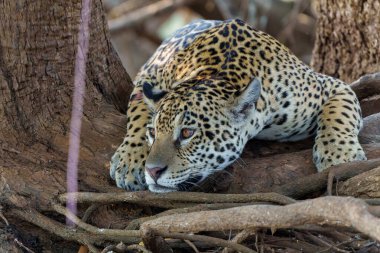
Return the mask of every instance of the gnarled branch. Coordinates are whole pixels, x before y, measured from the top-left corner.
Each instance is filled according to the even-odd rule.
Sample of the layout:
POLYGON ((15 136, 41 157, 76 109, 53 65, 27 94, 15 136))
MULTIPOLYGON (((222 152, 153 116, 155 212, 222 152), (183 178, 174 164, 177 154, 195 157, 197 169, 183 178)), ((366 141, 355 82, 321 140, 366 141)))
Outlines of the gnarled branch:
POLYGON ((124 202, 133 203, 150 206, 161 206, 174 204, 170 202, 177 202, 185 204, 188 203, 237 203, 260 202, 270 202, 280 204, 288 204, 296 202, 293 199, 277 193, 263 193, 241 194, 218 194, 194 192, 175 192, 164 194, 157 194, 146 191, 144 192, 129 192, 107 193, 94 193, 88 192, 66 193, 59 196, 59 202, 65 202, 69 195, 73 195, 74 200, 80 203, 98 203, 96 202, 107 203, 124 202))
POLYGON ((371 214, 368 210, 368 206, 364 201, 350 197, 333 197, 329 196, 300 202, 284 206, 256 205, 212 211, 204 211, 186 214, 179 214, 162 217, 143 223, 140 229, 142 231, 150 229, 156 231, 174 233, 185 233, 205 231, 221 231, 233 229, 241 229, 267 227, 274 229, 281 228, 287 228, 307 224, 333 225, 334 226, 353 227, 359 231, 370 236, 376 240, 380 240, 380 220, 371 214))

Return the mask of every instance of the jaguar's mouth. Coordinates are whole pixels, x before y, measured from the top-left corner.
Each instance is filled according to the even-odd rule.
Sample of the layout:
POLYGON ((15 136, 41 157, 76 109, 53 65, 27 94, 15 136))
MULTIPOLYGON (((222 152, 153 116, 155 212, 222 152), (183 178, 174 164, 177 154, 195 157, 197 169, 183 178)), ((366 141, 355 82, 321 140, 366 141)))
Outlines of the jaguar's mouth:
POLYGON ((150 191, 160 193, 172 192, 177 191, 179 190, 176 188, 163 186, 158 184, 151 184, 148 186, 150 191))
POLYGON ((181 183, 180 183, 175 187, 169 187, 157 184, 149 184, 148 186, 150 191, 159 193, 163 193, 179 191, 191 191, 195 189, 197 189, 198 185, 203 179, 204 178, 200 175, 195 175, 197 176, 193 176, 185 181, 181 183))

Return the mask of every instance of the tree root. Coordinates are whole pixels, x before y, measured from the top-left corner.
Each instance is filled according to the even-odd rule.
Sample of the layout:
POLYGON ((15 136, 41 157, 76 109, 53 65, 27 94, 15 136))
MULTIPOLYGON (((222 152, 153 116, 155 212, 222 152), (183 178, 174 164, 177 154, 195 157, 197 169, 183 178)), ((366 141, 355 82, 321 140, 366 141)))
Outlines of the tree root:
POLYGON ((335 166, 330 169, 328 173, 327 190, 328 195, 332 195, 332 189, 334 181, 334 179, 341 180, 346 180, 367 171, 380 167, 380 159, 375 159, 373 160, 365 161, 364 166, 359 166, 355 164, 348 165, 344 166, 335 166))
MULTIPOLYGON (((374 217, 380 215, 379 206, 369 206, 362 200, 351 198, 328 197, 298 202, 279 193, 286 193, 294 197, 300 197, 298 193, 309 194, 326 187, 328 174, 335 173, 341 178, 345 179, 376 167, 380 165, 380 158, 374 160, 355 162, 335 166, 325 172, 309 176, 275 189, 278 193, 228 194, 214 194, 195 192, 178 192, 166 194, 157 194, 146 192, 92 193, 88 192, 70 193, 74 200, 81 204, 90 204, 81 219, 56 202, 51 203, 51 209, 73 221, 79 227, 75 229, 69 228, 43 215, 29 206, 24 198, 12 192, 8 193, 5 203, 9 207, 7 211, 13 215, 31 223, 67 240, 76 241, 84 245, 93 252, 101 252, 94 245, 105 241, 118 242, 123 241, 126 245, 139 243, 142 239, 149 251, 156 252, 150 246, 154 245, 163 248, 171 249, 171 243, 164 238, 176 238, 187 241, 194 246, 200 243, 222 247, 243 252, 255 252, 240 244, 248 234, 244 232, 242 239, 238 236, 230 242, 220 238, 210 238, 198 235, 189 235, 188 233, 203 231, 252 230, 259 228, 269 228, 273 231, 279 228, 293 228, 303 230, 321 231, 325 228, 316 225, 325 225, 342 227, 346 229, 353 228, 378 240, 380 239, 380 220, 374 217), (91 213, 101 205, 124 202, 145 206, 162 207, 171 209, 155 215, 131 220, 126 230, 118 229, 102 229, 86 223, 91 213), (146 231, 150 231, 150 238, 148 235, 146 231)), ((57 201, 64 204, 69 194, 58 195, 57 201)), ((379 200, 368 199, 368 204, 379 205, 379 200)))
MULTIPOLYGON (((40 213, 34 209, 22 209, 12 208, 8 210, 15 216, 31 223, 62 238, 70 241, 74 241, 78 242, 87 246, 90 243, 97 243, 105 241, 109 241, 118 242, 122 241, 126 243, 131 244, 138 243, 140 240, 138 231, 134 232, 127 231, 123 230, 124 234, 115 233, 114 234, 112 230, 104 232, 102 231, 103 229, 96 228, 93 233, 88 232, 80 229, 75 229, 69 228, 64 225, 45 216, 40 213), (131 237, 131 233, 135 234, 137 237, 131 237)), ((68 218, 73 219, 71 216, 68 218)))
POLYGON ((100 229, 96 227, 86 223, 82 221, 68 209, 60 205, 54 203, 53 207, 55 211, 63 215, 68 218, 75 224, 79 227, 88 232, 94 234, 104 235, 108 237, 113 237, 113 236, 121 238, 126 237, 124 238, 137 237, 139 236, 139 231, 137 230, 132 230, 110 229, 100 229))
MULTIPOLYGON (((256 252, 239 243, 247 237, 246 233, 236 236, 236 240, 228 241, 223 239, 206 236, 187 234, 190 233, 204 231, 253 230, 257 228, 269 228, 273 231, 279 228, 292 228, 309 229, 310 224, 337 226, 347 228, 353 228, 378 240, 380 239, 380 220, 373 216, 380 214, 378 206, 368 206, 364 201, 349 197, 326 197, 296 202, 292 199, 284 198, 279 194, 243 194, 239 197, 235 194, 231 194, 229 201, 258 200, 281 200, 282 204, 286 199, 290 204, 283 206, 270 205, 266 204, 255 205, 244 203, 227 203, 199 204, 196 202, 220 202, 228 200, 219 197, 209 200, 205 197, 209 194, 197 193, 185 193, 183 199, 176 194, 159 195, 155 194, 139 193, 140 196, 148 196, 154 200, 181 201, 188 198, 188 204, 193 204, 193 207, 170 210, 144 220, 140 218, 138 224, 143 222, 139 230, 102 229, 86 223, 73 214, 60 204, 53 203, 52 207, 56 212, 65 216, 79 227, 75 229, 69 228, 43 215, 31 208, 11 208, 7 210, 15 216, 32 223, 50 232, 67 240, 76 241, 86 246, 93 252, 101 252, 93 245, 107 241, 118 242, 122 241, 126 244, 135 244, 143 240, 148 250, 154 252, 152 246, 170 249, 170 244, 163 238, 171 238, 205 243, 242 252, 256 252), (221 210, 210 210, 218 208, 228 208, 221 210), (229 208, 235 205, 239 207, 229 208), (199 211, 205 209, 209 211, 199 211)), ((86 193, 72 193, 79 202, 89 202, 93 196, 86 193)), ((94 194, 97 204, 104 198, 104 193, 94 194)), ((114 203, 117 199, 125 200, 119 196, 110 201, 106 198, 106 202, 114 203)), ((64 202, 67 195, 62 195, 59 199, 64 202)), ((139 203, 136 197, 133 203, 139 203)), ((320 226, 312 229, 324 229, 320 226)), ((97 206, 93 204, 91 210, 97 206)), ((88 216, 87 211, 84 216, 88 216)))
POLYGON ((349 197, 333 197, 329 196, 300 202, 284 206, 272 206, 264 205, 248 206, 212 211, 204 211, 186 214, 179 214, 161 217, 154 220, 148 221, 142 224, 140 231, 143 231, 151 229, 158 232, 181 233, 187 233, 205 231, 221 231, 233 229, 238 230, 249 228, 253 228, 268 227, 272 229, 285 228, 307 224, 314 224, 338 226, 349 227, 353 227, 359 231, 377 240, 380 240, 380 220, 372 215, 368 210, 367 204, 361 200, 349 197))
POLYGON ((241 203, 264 202, 268 202, 285 205, 286 204, 295 203, 294 199, 285 196, 277 193, 263 193, 241 194, 219 194, 195 192, 173 192, 165 194, 157 194, 146 191, 144 192, 129 192, 107 193, 93 193, 89 192, 67 193, 60 195, 58 198, 61 203, 65 203, 70 194, 77 203, 111 203, 124 202, 138 204, 148 206, 152 206, 168 208, 180 208, 195 205, 193 203, 241 203))
MULTIPOLYGON (((240 244, 242 242, 246 239, 253 234, 255 234, 255 230, 250 229, 246 229, 240 232, 231 240, 232 242, 240 244)), ((233 251, 233 249, 229 248, 224 248, 222 252, 223 253, 232 253, 233 251)))
POLYGON ((227 247, 243 253, 253 253, 257 252, 244 246, 233 242, 213 237, 201 235, 186 234, 180 233, 170 233, 163 231, 152 230, 147 227, 144 227, 144 228, 140 230, 142 234, 142 238, 146 241, 153 240, 155 236, 159 236, 167 238, 174 238, 192 241, 200 241, 209 243, 213 244, 217 246, 227 247))
POLYGON ((380 94, 380 72, 376 72, 378 73, 368 74, 361 77, 350 85, 356 94, 359 100, 363 99, 367 97, 372 96, 376 94, 380 94))
POLYGON ((107 253, 110 251, 118 253, 121 252, 128 252, 128 250, 137 250, 142 253, 153 253, 142 246, 135 244, 130 245, 126 246, 125 244, 121 243, 120 243, 116 245, 110 245, 105 248, 100 252, 103 253, 107 253))
POLYGON ((333 181, 334 176, 339 176, 340 179, 345 180, 349 178, 359 174, 373 169, 380 166, 380 158, 375 159, 364 161, 356 161, 348 163, 341 164, 331 167, 325 171, 297 179, 289 183, 280 186, 276 186, 266 190, 274 193, 275 192, 298 199, 319 191, 324 190, 328 185, 330 193, 333 181))
MULTIPOLYGON (((152 219, 156 217, 176 213, 185 213, 203 210, 211 210, 223 208, 228 208, 250 204, 253 202, 262 203, 262 201, 281 204, 292 203, 296 201, 276 193, 252 194, 229 194, 225 195, 219 194, 193 193, 176 193, 164 195, 155 194, 147 192, 137 192, 135 193, 124 193, 120 194, 116 193, 111 194, 112 198, 110 198, 110 194, 100 193, 73 193, 74 197, 80 203, 93 203, 86 211, 83 216, 82 220, 61 205, 56 203, 51 203, 51 208, 58 213, 65 216, 78 226, 76 229, 70 228, 43 215, 36 210, 32 208, 27 207, 26 203, 21 202, 19 197, 11 194, 12 200, 4 202, 10 205, 17 204, 18 208, 12 207, 7 210, 15 216, 31 223, 67 240, 76 241, 84 245, 92 252, 100 252, 93 244, 108 241, 118 242, 122 241, 127 244, 135 244, 142 240, 140 230, 100 229, 85 222, 94 210, 101 204, 120 202, 126 201, 133 203, 138 203, 149 202, 148 206, 163 206, 164 201, 171 201, 175 204, 178 201, 182 201, 186 200, 186 206, 193 205, 192 207, 169 210, 159 215, 147 218, 152 219), (214 204, 200 204, 197 202, 210 202, 214 204), (229 201, 238 203, 223 203, 229 201)), ((228 247, 241 249, 235 243, 216 238, 211 242, 203 237, 188 237, 192 239, 197 238, 197 241, 204 242, 213 245, 219 242, 218 246, 228 247)), ((58 198, 65 203, 67 194, 63 194, 58 198)), ((135 222, 137 226, 145 220, 142 218, 135 222)), ((171 238, 177 238, 174 234, 171 238)), ((183 203, 178 206, 183 206, 184 202, 183 203)))
POLYGON ((149 220, 152 220, 161 217, 174 214, 186 213, 211 210, 216 210, 235 207, 241 206, 250 205, 250 203, 217 203, 215 204, 199 204, 194 206, 182 208, 174 209, 170 209, 166 211, 160 213, 156 215, 149 216, 140 218, 134 220, 129 223, 126 229, 133 230, 139 229, 141 224, 149 220))

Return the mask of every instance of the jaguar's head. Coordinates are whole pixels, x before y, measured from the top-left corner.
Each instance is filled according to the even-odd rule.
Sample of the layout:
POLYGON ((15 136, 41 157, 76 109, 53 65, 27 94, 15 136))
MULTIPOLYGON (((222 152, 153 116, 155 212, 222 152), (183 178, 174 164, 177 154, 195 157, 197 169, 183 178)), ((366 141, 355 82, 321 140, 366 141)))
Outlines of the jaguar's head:
POLYGON ((185 191, 190 189, 199 183, 212 173, 225 168, 239 157, 245 144, 249 138, 246 128, 246 121, 250 116, 260 95, 261 85, 255 78, 245 90, 239 91, 236 86, 223 80, 211 79, 193 79, 182 83, 169 92, 157 90, 149 83, 145 83, 143 87, 146 102, 152 110, 151 122, 147 126, 147 137, 150 149, 145 166, 145 178, 150 190, 154 192, 185 191))

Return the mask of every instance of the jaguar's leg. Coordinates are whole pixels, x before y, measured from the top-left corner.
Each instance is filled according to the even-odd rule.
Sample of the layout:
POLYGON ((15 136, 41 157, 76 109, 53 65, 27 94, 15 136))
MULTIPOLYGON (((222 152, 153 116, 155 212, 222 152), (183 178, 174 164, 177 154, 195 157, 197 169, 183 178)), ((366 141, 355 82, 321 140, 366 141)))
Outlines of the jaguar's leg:
POLYGON ((361 109, 357 98, 352 90, 347 86, 336 91, 323 106, 322 111, 318 118, 318 128, 313 151, 313 159, 319 172, 333 165, 356 160, 366 160, 365 154, 358 140, 358 133, 362 126, 361 109))
POLYGON ((118 148, 112 158, 110 166, 110 175, 115 180, 118 187, 133 191, 143 190, 146 189, 144 174, 144 167, 148 152, 148 146, 145 139, 146 133, 146 125, 149 119, 149 110, 143 99, 143 95, 141 87, 136 87, 132 93, 127 112, 127 133, 122 143, 118 148))

